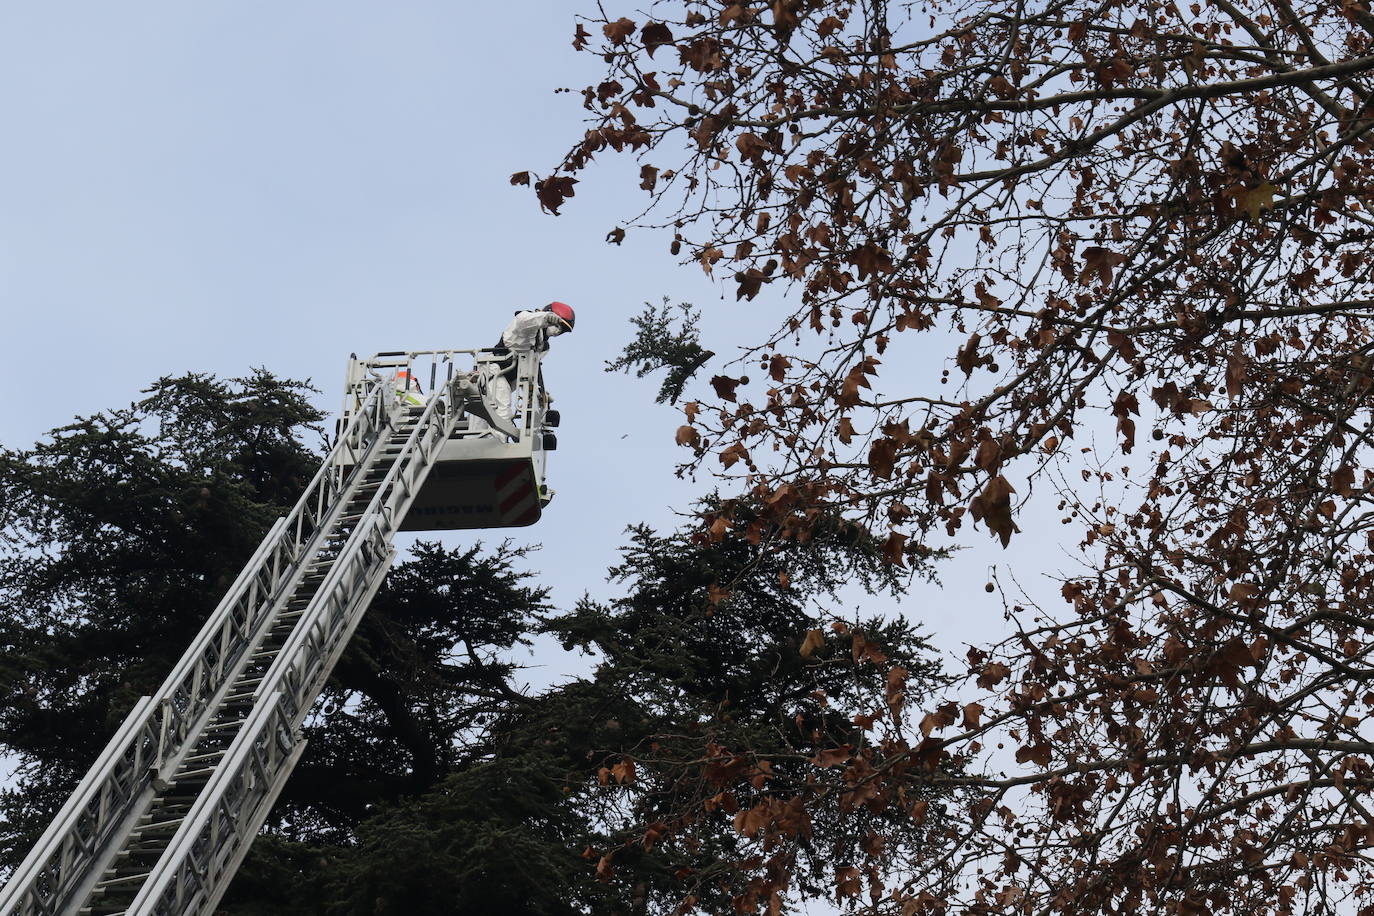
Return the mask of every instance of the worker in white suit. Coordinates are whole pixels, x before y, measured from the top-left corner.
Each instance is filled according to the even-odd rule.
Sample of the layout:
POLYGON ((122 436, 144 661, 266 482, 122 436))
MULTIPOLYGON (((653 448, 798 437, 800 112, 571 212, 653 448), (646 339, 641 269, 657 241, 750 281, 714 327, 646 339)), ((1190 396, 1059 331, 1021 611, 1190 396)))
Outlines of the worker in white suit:
MULTIPOLYGON (((561 302, 553 302, 542 308, 518 311, 502 333, 497 349, 547 351, 549 338, 573 331, 576 315, 571 307, 561 302)), ((488 379, 489 388, 496 405, 496 411, 503 419, 510 420, 514 416, 511 400, 513 382, 517 369, 516 359, 512 356, 499 372, 494 372, 488 379)))

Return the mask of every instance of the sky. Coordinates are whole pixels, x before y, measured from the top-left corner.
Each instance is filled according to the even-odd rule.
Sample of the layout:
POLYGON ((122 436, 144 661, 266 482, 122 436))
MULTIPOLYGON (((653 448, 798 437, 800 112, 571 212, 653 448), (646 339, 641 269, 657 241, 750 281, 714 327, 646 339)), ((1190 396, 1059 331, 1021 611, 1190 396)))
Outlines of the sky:
MULTIPOLYGON (((548 478, 558 494, 537 528, 479 535, 543 545, 531 563, 563 608, 585 593, 608 595, 605 574, 631 520, 671 527, 702 488, 675 478, 677 410, 653 404, 656 383, 602 371, 630 337, 629 316, 664 297, 705 306, 704 343, 723 353, 777 319, 764 303, 742 304, 694 267, 678 265, 661 234, 631 233, 620 247, 605 243, 606 232, 645 204, 633 161, 610 159, 586 176, 561 217, 542 214, 529 191, 508 184, 515 171, 547 172, 582 129, 579 96, 553 92, 597 79, 594 60, 570 48, 576 3, 536 1, 463 5, 446 0, 132 1, 116 4, 0 2, 0 109, 7 139, 0 147, 0 305, 7 353, 0 365, 0 445, 20 449, 72 417, 130 403, 158 376, 194 371, 232 377, 258 367, 316 384, 322 408, 337 409, 349 353, 488 346, 516 309, 562 299, 578 309, 577 331, 555 342, 544 372, 564 418, 548 478)), ((943 587, 918 584, 896 609, 923 621, 948 652, 1002 631, 1001 602, 983 590, 991 564, 1062 565, 1052 537, 1017 538, 1005 553, 979 534, 968 549, 939 569, 943 587)), ((531 684, 548 683, 586 664, 541 645, 529 660, 531 684)), ((467 544, 476 534, 448 533, 445 544, 467 544)), ((1041 511, 1029 524, 1054 525, 1041 511)))

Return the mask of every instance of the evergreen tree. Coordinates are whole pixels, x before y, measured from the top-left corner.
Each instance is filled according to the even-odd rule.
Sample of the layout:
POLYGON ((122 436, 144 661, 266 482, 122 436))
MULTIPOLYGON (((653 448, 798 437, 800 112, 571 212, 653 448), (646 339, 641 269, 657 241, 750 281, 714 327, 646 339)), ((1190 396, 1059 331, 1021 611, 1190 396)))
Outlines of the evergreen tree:
MULTIPOLYGON (((591 673, 508 708, 485 736, 489 755, 453 773, 432 792, 366 821, 359 830, 359 843, 316 875, 334 903, 322 911, 336 914, 617 913, 670 912, 689 890, 708 898, 717 872, 744 841, 732 817, 748 799, 725 803, 714 822, 693 824, 690 837, 677 838, 683 812, 705 787, 693 764, 725 747, 749 748, 749 760, 783 781, 807 758, 837 745, 863 742, 864 698, 898 662, 908 671, 907 692, 915 699, 941 679, 913 626, 901 618, 844 623, 824 644, 815 636, 819 599, 838 601, 900 587, 893 568, 882 563, 879 546, 852 526, 834 520, 804 544, 763 534, 756 545, 740 539, 713 542, 689 529, 666 536, 636 525, 611 579, 627 584, 625 596, 607 603, 584 598, 572 612, 549 619, 543 630, 597 657, 591 673)), ((811 824, 796 855, 806 861, 811 888, 868 835, 878 812, 867 818, 811 824)), ((922 829, 907 826, 903 839, 919 843, 922 829)))
POLYGON ((313 472, 319 458, 305 441, 322 416, 307 402, 308 386, 260 372, 224 383, 199 374, 159 380, 138 404, 76 420, 26 451, 0 450, 0 697, 0 743, 19 769, 0 795, 0 864, 16 865, 138 698, 156 689, 276 517, 286 512, 313 472))
MULTIPOLYGON (((319 414, 308 402, 309 386, 261 372, 225 382, 201 375, 160 379, 137 404, 75 421, 26 451, 0 450, 0 691, 0 746, 17 769, 0 797, 0 869, 12 868, 24 856, 137 699, 156 690, 274 520, 287 511, 318 466, 319 414)), ((307 723, 309 744, 275 811, 271 826, 282 839, 345 842, 372 805, 424 791, 457 764, 476 722, 515 696, 507 680, 511 667, 497 656, 523 637, 543 607, 543 590, 528 586, 513 566, 525 553, 508 546, 450 551, 422 543, 411 561, 394 568, 307 723)))

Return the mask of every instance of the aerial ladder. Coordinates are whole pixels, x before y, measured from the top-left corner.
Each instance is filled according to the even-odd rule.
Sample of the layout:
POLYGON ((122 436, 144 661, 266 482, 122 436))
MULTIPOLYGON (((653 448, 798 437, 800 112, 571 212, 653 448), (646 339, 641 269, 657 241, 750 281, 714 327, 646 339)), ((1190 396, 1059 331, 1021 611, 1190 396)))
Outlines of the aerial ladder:
POLYGON ((213 913, 304 748, 303 723, 390 566, 398 531, 519 526, 536 522, 552 493, 544 485, 545 460, 559 419, 543 389, 538 351, 460 350, 385 353, 349 361, 344 411, 332 449, 290 514, 277 521, 157 693, 139 700, 42 837, 0 893, 0 916, 103 914, 187 916, 213 913), (500 373, 512 382, 512 405, 498 405, 488 384, 500 373))

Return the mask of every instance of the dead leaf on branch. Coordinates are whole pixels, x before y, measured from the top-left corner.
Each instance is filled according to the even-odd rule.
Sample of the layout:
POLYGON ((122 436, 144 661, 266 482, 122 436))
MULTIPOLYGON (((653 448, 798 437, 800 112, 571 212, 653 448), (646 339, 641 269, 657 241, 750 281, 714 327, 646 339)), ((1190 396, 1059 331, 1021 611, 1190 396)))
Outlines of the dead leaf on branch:
POLYGON ((836 434, 842 443, 846 445, 850 444, 855 434, 855 430, 853 426, 852 422, 848 416, 844 416, 839 419, 836 428, 836 434))
POLYGON ((1228 397, 1233 400, 1241 394, 1247 376, 1249 360, 1238 340, 1228 357, 1225 374, 1226 389, 1228 397))
POLYGON ((1101 246, 1089 246, 1083 250, 1084 266, 1078 280, 1084 286, 1090 285, 1094 277, 1098 278, 1103 286, 1111 286, 1115 267, 1125 262, 1128 257, 1124 254, 1101 246))
POLYGON ((574 187, 579 180, 565 176, 552 176, 535 183, 536 196, 542 208, 554 215, 558 215, 559 209, 567 199, 575 196, 574 187))
POLYGON ((974 370, 982 361, 978 355, 978 349, 982 339, 981 334, 973 333, 962 348, 957 351, 955 361, 957 366, 967 375, 971 375, 974 370))
POLYGON ((1008 545, 1012 534, 1019 531, 1012 518, 1011 497, 1015 490, 1003 475, 999 475, 989 481, 982 492, 972 500, 969 506, 969 514, 976 521, 981 521, 995 534, 999 537, 1004 548, 1008 545))
POLYGON ((880 362, 874 357, 866 357, 862 362, 852 367, 843 381, 840 393, 836 398, 836 402, 842 406, 849 407, 858 405, 860 401, 859 388, 872 388, 867 376, 877 374, 877 366, 880 362))
POLYGON ((1008 677, 1011 672, 1009 667, 999 662, 992 662, 982 668, 976 682, 981 689, 989 690, 996 686, 1008 677))
POLYGON ((1348 498, 1353 494, 1356 476, 1354 467, 1349 464, 1343 464, 1330 475, 1330 487, 1338 495, 1348 498))
POLYGON ((1016 751, 1015 758, 1018 763, 1035 763, 1042 767, 1050 764, 1052 757, 1052 747, 1046 740, 1037 743, 1023 746, 1016 751))
POLYGON ((868 465, 873 475, 879 479, 889 479, 893 476, 897 452, 897 444, 895 440, 885 437, 876 439, 871 443, 868 458, 868 465))
POLYGON ((742 443, 736 442, 727 448, 721 451, 718 456, 721 463, 727 469, 742 461, 747 465, 749 462, 749 452, 742 443))
POLYGON ((618 45, 623 44, 635 31, 635 24, 632 20, 623 17, 613 22, 609 22, 603 25, 603 33, 612 44, 618 45))
POLYGON ((895 531, 890 533, 884 545, 882 553, 885 560, 895 566, 906 567, 905 557, 907 537, 895 531))
POLYGON ((634 781, 636 774, 636 766, 633 760, 627 758, 609 768, 610 772, 618 784, 624 784, 634 781))
POLYGON ((736 832, 747 837, 754 837, 767 826, 770 820, 768 803, 764 802, 751 808, 740 810, 733 819, 733 826, 736 832))
POLYGON ((906 689, 909 671, 903 666, 895 666, 887 673, 885 689, 885 699, 894 722, 899 722, 901 711, 906 699, 906 689))
POLYGON ((870 242, 858 248, 850 255, 849 262, 857 268, 860 279, 890 272, 893 266, 893 259, 890 252, 874 243, 870 242))
POLYGON ((804 658, 808 658, 818 649, 825 645, 825 639, 823 631, 819 629, 808 630, 799 650, 800 655, 804 658))
POLYGON ((771 150, 771 145, 761 137, 751 133, 744 133, 737 138, 735 144, 743 160, 761 160, 763 154, 771 150))
POLYGON ((849 760, 852 752, 852 745, 846 744, 839 747, 819 751, 811 760, 812 764, 823 769, 843 764, 849 760))
POLYGON ((951 702, 943 704, 934 711, 925 715, 920 724, 919 728, 923 737, 929 738, 933 732, 955 724, 959 711, 958 704, 951 702))
POLYGON ((650 59, 659 47, 673 44, 674 38, 669 28, 666 24, 655 22, 650 22, 643 27, 640 38, 650 59))
POLYGON ((698 260, 702 267, 704 272, 709 276, 713 274, 713 265, 724 257, 724 251, 716 247, 706 247, 698 256, 698 260))
POLYGON ((709 381, 719 398, 732 402, 736 402, 736 388, 747 380, 743 378, 734 378, 722 376, 715 376, 709 381))
POLYGON ((1278 188, 1267 180, 1252 188, 1241 187, 1231 191, 1237 208, 1244 211, 1251 221, 1257 221, 1262 211, 1273 209, 1278 188))

